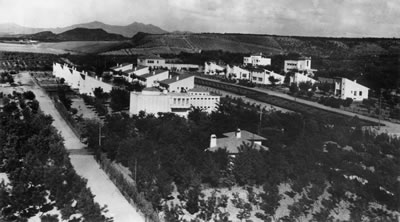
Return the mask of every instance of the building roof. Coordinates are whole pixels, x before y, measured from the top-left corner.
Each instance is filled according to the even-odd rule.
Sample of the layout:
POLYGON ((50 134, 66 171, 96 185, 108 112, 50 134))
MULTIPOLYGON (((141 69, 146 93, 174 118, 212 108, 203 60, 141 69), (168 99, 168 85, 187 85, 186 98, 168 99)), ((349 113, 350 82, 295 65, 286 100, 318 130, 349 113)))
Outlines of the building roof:
POLYGON ((265 69, 257 67, 248 67, 245 69, 251 72, 265 72, 265 69))
POLYGON ((213 152, 216 151, 221 148, 223 149, 226 148, 227 152, 230 153, 239 153, 239 147, 244 144, 254 144, 254 148, 258 150, 263 149, 268 149, 267 147, 253 143, 253 142, 266 140, 266 138, 260 136, 252 133, 245 130, 241 130, 241 138, 237 138, 236 136, 236 132, 230 132, 223 134, 225 136, 221 138, 217 138, 217 146, 215 147, 209 147, 208 150, 213 152))
POLYGON ((142 91, 159 92, 160 92, 160 89, 159 89, 155 87, 148 87, 146 89, 145 87, 142 91))
MULTIPOLYGON (((180 81, 188 78, 193 76, 195 75, 189 74, 179 74, 178 76, 176 75, 173 77, 169 79, 163 80, 159 82, 162 85, 168 85, 172 83, 180 81), (179 76, 179 79, 175 78, 179 76)), ((173 74, 171 73, 171 75, 175 75, 173 74)))
POLYGON ((189 92, 210 92, 202 88, 195 87, 195 88, 189 90, 189 92))
POLYGON ((153 76, 160 75, 158 74, 164 73, 169 71, 167 70, 153 70, 155 71, 151 71, 151 72, 140 76, 136 76, 138 79, 145 80, 150 77, 153 76))
POLYGON ((123 67, 129 65, 133 64, 131 63, 123 63, 121 64, 117 64, 117 65, 110 68, 110 69, 114 69, 123 67))

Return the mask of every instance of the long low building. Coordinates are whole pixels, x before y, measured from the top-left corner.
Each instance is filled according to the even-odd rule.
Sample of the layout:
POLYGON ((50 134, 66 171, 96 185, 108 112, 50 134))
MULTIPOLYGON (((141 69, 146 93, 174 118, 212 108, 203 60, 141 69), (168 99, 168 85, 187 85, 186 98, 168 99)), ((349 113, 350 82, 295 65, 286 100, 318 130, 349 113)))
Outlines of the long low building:
POLYGON ((94 96, 93 92, 95 88, 101 87, 103 91, 108 93, 112 91, 113 86, 109 83, 103 82, 101 77, 93 76, 89 75, 89 73, 84 71, 80 71, 75 68, 77 67, 71 67, 66 64, 53 63, 53 75, 60 79, 64 79, 66 84, 67 84, 73 89, 78 90, 80 94, 86 94, 94 96))
POLYGON ((180 70, 197 71, 200 67, 198 66, 200 65, 179 63, 180 62, 172 59, 166 59, 156 55, 149 55, 147 56, 142 56, 138 57, 137 61, 137 65, 140 66, 145 66, 153 68, 165 68, 171 71, 182 71, 180 70))
POLYGON ((153 88, 147 88, 140 92, 131 92, 130 99, 130 107, 129 111, 131 115, 138 115, 142 111, 143 111, 149 114, 168 113, 174 113, 180 116, 187 117, 189 111, 193 108, 198 108, 206 112, 211 112, 217 109, 217 106, 220 100, 219 96, 210 95, 210 93, 206 91, 198 90, 192 90, 186 93, 170 93, 165 90, 163 91, 157 88, 151 87, 153 88))

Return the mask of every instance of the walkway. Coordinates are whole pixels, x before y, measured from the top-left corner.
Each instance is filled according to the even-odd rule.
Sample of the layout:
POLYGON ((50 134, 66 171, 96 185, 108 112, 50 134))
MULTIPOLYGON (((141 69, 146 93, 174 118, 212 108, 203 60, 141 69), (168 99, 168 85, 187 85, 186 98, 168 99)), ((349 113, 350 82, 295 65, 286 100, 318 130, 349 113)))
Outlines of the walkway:
POLYGON ((29 73, 19 73, 16 81, 21 81, 24 85, 26 91, 30 90, 34 92, 38 101, 39 101, 41 110, 46 114, 51 115, 54 119, 53 124, 56 129, 59 130, 65 141, 64 143, 66 148, 69 152, 72 165, 78 174, 87 180, 87 185, 95 196, 94 200, 102 206, 107 205, 108 213, 105 214, 108 216, 113 217, 115 222, 136 222, 145 221, 144 219, 137 211, 124 197, 113 183, 108 177, 95 160, 93 156, 88 154, 84 149, 85 147, 76 136, 55 108, 53 102, 42 89, 34 83, 29 73))

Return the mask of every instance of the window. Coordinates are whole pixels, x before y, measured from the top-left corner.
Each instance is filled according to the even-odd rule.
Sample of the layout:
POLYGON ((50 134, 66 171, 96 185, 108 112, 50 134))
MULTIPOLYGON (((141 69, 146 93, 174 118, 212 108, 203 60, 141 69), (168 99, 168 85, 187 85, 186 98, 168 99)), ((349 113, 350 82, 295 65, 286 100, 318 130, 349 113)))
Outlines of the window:
POLYGON ((155 62, 152 60, 148 60, 147 63, 153 64, 155 62))
POLYGON ((359 96, 362 96, 362 91, 360 91, 359 94, 359 96))
POLYGON ((257 80, 257 77, 253 77, 253 80, 257 80))
POLYGON ((357 91, 354 91, 354 96, 357 96, 357 91))
POLYGON ((258 81, 262 81, 264 80, 260 77, 259 76, 258 81))

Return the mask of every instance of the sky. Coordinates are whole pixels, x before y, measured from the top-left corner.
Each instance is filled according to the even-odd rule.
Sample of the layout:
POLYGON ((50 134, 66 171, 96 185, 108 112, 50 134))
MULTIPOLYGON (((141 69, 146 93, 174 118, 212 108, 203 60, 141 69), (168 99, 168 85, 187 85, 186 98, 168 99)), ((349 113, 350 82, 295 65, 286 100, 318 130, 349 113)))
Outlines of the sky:
POLYGON ((125 25, 135 22, 155 25, 168 31, 217 32, 249 33, 287 35, 361 37, 400 37, 400 0, 259 0, 0 0, 0 23, 13 23, 30 27, 47 28, 62 27, 84 22, 99 21, 114 25, 125 25))

